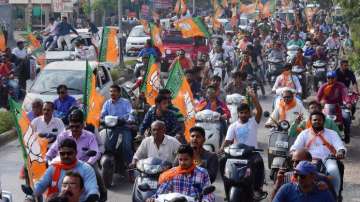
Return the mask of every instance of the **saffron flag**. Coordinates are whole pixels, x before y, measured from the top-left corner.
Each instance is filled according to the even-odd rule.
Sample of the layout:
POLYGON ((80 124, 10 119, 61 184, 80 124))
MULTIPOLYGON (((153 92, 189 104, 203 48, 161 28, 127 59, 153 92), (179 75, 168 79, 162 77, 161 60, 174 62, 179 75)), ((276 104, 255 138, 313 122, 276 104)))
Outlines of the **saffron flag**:
POLYGON ((98 57, 99 62, 110 62, 116 65, 119 61, 119 47, 118 43, 117 32, 118 32, 116 28, 104 27, 102 32, 102 36, 100 46, 99 59, 98 57))
POLYGON ((260 14, 263 17, 269 17, 275 12, 276 8, 276 1, 274 0, 259 0, 258 2, 258 6, 260 14))
POLYGON ((155 105, 155 98, 156 98, 161 87, 160 74, 160 69, 158 63, 156 63, 155 59, 151 54, 147 69, 141 87, 140 86, 140 91, 144 93, 146 100, 149 105, 155 105))
POLYGON ((239 3, 239 12, 243 14, 250 14, 255 13, 256 9, 256 3, 254 1, 250 0, 241 0, 239 3))
POLYGON ((27 115, 25 111, 22 110, 20 102, 19 104, 11 98, 9 98, 9 102, 10 110, 12 114, 15 124, 19 142, 21 147, 22 153, 23 158, 26 169, 27 167, 28 179, 31 187, 42 177, 46 170, 46 164, 45 157, 47 150, 47 139, 38 137, 33 129, 30 124, 30 120, 27 115))
POLYGON ((0 28, 0 51, 3 52, 4 52, 7 46, 4 33, 1 27, 0 28))
POLYGON ((153 45, 157 47, 163 55, 165 52, 165 51, 161 37, 161 28, 157 25, 153 23, 150 23, 150 28, 151 38, 153 45))
POLYGON ((177 21, 174 23, 177 30, 181 31, 183 37, 186 38, 197 36, 210 37, 210 34, 206 26, 203 22, 200 17, 196 17, 192 18, 187 18, 181 19, 177 21))
POLYGON ((174 12, 177 14, 181 15, 186 13, 187 11, 187 6, 185 0, 177 0, 176 4, 175 5, 174 12))
POLYGON ((180 111, 183 115, 185 120, 184 119, 185 127, 185 138, 189 143, 190 135, 189 129, 195 125, 195 108, 193 96, 190 86, 185 76, 179 61, 177 61, 175 65, 170 72, 168 80, 165 88, 170 90, 172 94, 172 102, 180 111))
POLYGON ((85 79, 83 85, 83 89, 84 95, 83 99, 84 105, 84 111, 87 123, 92 125, 98 128, 100 124, 100 116, 103 104, 105 100, 105 97, 98 92, 97 93, 96 86, 96 76, 93 72, 87 60, 86 62, 86 68, 85 79))

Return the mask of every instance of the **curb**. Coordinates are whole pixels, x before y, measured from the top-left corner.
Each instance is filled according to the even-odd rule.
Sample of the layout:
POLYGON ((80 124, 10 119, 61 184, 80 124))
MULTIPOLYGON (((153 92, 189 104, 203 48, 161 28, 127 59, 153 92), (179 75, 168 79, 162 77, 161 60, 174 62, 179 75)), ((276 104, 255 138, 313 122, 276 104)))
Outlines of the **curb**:
POLYGON ((11 141, 15 139, 16 139, 17 136, 16 129, 14 128, 1 134, 0 135, 0 146, 2 146, 11 141))

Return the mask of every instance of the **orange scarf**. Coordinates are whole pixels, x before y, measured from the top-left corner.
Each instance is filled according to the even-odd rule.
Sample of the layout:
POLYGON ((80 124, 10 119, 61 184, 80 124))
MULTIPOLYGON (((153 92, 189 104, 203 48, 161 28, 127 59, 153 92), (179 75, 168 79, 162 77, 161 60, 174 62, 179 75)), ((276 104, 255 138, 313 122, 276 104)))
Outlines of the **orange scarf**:
POLYGON ((178 166, 167 171, 166 171, 160 175, 159 179, 159 183, 160 185, 166 182, 171 180, 176 177, 180 175, 187 174, 189 174, 193 172, 196 167, 196 166, 193 162, 192 166, 186 169, 181 168, 181 166, 178 166))
POLYGON ((279 105, 279 119, 280 121, 285 120, 286 120, 286 113, 290 110, 296 106, 296 101, 294 97, 293 100, 289 103, 287 105, 283 99, 280 100, 279 105))
POLYGON ((54 171, 52 178, 52 183, 50 187, 48 189, 47 196, 50 197, 54 194, 55 194, 59 192, 58 187, 58 182, 60 178, 61 172, 61 170, 70 170, 76 167, 78 161, 76 160, 70 164, 66 164, 59 162, 58 162, 54 164, 53 163, 54 171))
POLYGON ((305 66, 303 62, 303 59, 301 55, 300 57, 296 57, 295 62, 294 60, 294 65, 297 65, 303 67, 305 66))
POLYGON ((291 76, 291 72, 289 71, 284 71, 282 74, 281 87, 284 87, 295 88, 294 84, 293 84, 291 76))
POLYGON ((309 149, 312 144, 316 141, 316 140, 318 136, 321 140, 323 144, 331 153, 331 154, 335 155, 336 154, 336 150, 333 145, 332 145, 325 139, 324 134, 324 130, 321 131, 317 133, 312 129, 314 128, 310 128, 311 139, 306 143, 305 148, 308 149, 309 149))
POLYGON ((324 88, 324 95, 325 97, 329 96, 332 91, 333 87, 334 87, 334 83, 331 84, 329 83, 328 82, 324 88))
POLYGON ((312 124, 309 118, 306 123, 306 127, 307 129, 312 128, 312 124))

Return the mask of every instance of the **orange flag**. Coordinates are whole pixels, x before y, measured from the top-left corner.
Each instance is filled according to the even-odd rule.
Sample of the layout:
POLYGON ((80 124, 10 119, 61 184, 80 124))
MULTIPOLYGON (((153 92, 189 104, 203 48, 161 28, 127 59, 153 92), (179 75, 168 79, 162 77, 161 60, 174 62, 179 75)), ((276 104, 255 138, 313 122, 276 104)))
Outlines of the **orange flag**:
POLYGON ((92 70, 87 60, 86 63, 86 76, 84 82, 84 99, 83 97, 84 105, 84 110, 86 117, 86 122, 93 125, 98 128, 100 125, 100 116, 103 104, 105 100, 105 97, 98 92, 97 93, 96 86, 96 77, 92 70))
POLYGON ((192 92, 189 84, 185 76, 179 61, 177 61, 174 67, 171 71, 165 88, 169 89, 172 93, 172 102, 180 111, 183 115, 185 120, 185 132, 184 136, 189 143, 190 138, 190 130, 195 124, 195 106, 192 92))
POLYGON ((23 157, 28 173, 28 177, 31 187, 42 177, 46 170, 46 164, 45 157, 47 150, 47 140, 43 138, 39 138, 35 132, 30 124, 30 121, 25 111, 22 111, 21 104, 17 102, 10 98, 9 101, 10 110, 12 113, 14 120, 18 136, 19 141, 21 146, 23 157))
POLYGON ((3 52, 5 51, 7 45, 6 44, 5 36, 3 31, 0 27, 0 51, 3 52))
POLYGON ((196 17, 192 18, 184 18, 179 20, 174 23, 176 28, 182 32, 182 36, 185 38, 187 38, 197 36, 210 37, 210 33, 208 31, 206 26, 202 21, 200 17, 196 17))
POLYGON ((151 37, 153 45, 157 47, 163 55, 165 52, 165 51, 161 37, 161 28, 155 24, 154 23, 150 23, 150 29, 151 37))
POLYGON ((119 52, 119 48, 117 34, 118 32, 116 28, 104 27, 103 29, 101 43, 100 45, 99 62, 110 62, 116 65, 119 61, 119 56, 120 56, 119 52))
POLYGON ((176 4, 175 5, 174 12, 177 14, 185 14, 187 11, 187 6, 185 2, 185 0, 177 0, 176 4))
POLYGON ((141 86, 140 91, 144 93, 146 100, 149 105, 155 105, 155 98, 156 98, 161 87, 160 74, 160 70, 159 66, 156 62, 154 57, 150 55, 150 58, 146 74, 145 75, 141 86))

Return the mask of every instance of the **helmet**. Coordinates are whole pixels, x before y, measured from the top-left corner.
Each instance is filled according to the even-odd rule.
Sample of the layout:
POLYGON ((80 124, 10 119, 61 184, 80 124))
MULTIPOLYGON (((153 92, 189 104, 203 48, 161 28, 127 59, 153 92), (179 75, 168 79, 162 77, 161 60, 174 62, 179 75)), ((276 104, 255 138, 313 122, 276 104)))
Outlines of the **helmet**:
POLYGON ((336 72, 334 71, 328 71, 326 75, 328 77, 330 77, 335 78, 336 76, 336 72))

